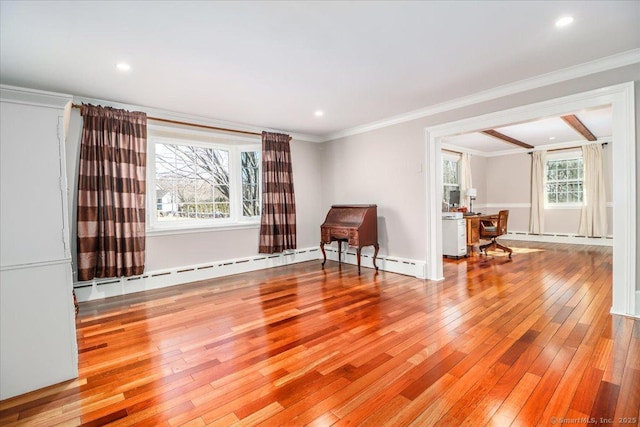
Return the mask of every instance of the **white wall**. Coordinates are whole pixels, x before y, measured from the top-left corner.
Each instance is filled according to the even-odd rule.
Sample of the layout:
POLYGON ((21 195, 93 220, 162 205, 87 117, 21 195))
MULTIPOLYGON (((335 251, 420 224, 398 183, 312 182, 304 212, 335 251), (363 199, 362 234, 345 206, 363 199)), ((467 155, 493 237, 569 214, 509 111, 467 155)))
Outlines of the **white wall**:
MULTIPOLYGON (((491 213, 504 209, 510 209, 509 224, 509 231, 524 232, 529 232, 530 208, 531 171, 531 156, 525 153, 501 156, 487 157, 485 165, 486 187, 486 198, 484 212, 491 213)), ((545 233, 576 235, 578 230, 581 213, 581 208, 565 208, 561 209, 547 208, 545 212, 545 233)), ((604 148, 605 180, 606 199, 608 203, 612 203, 612 166, 611 144, 604 148)), ((608 235, 613 234, 613 210, 610 206, 607 210, 608 216, 608 235)))
POLYGON ((378 204, 378 228, 380 248, 380 254, 412 259, 424 259, 423 237, 424 231, 420 221, 424 221, 425 201, 421 191, 424 187, 422 146, 413 142, 413 130, 403 128, 401 133, 393 126, 369 134, 357 135, 351 138, 347 144, 337 141, 322 144, 322 161, 324 176, 322 187, 322 211, 327 212, 332 204, 359 203, 378 204))
MULTIPOLYGON (((145 271, 154 271, 244 257, 258 254, 259 226, 254 228, 231 230, 222 229, 214 231, 146 236, 146 260, 145 271)), ((323 186, 320 163, 320 144, 292 139, 291 150, 296 198, 297 218, 298 248, 317 246, 319 242, 319 227, 323 218, 319 189, 323 186)), ((69 189, 70 221, 72 232, 74 267, 76 264, 76 234, 77 181, 82 124, 82 120, 79 110, 73 109, 66 142, 67 172, 69 179, 69 189)))

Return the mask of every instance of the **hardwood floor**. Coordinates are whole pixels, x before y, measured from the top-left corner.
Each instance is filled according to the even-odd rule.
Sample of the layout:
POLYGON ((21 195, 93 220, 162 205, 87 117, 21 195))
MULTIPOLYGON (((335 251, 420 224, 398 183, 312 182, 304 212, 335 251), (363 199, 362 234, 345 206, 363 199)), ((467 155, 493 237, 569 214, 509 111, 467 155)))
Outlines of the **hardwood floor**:
POLYGON ((183 425, 363 425, 524 426, 562 424, 638 425, 640 398, 640 321, 608 314, 611 306, 611 248, 515 243, 512 261, 499 254, 445 262, 445 282, 432 282, 366 268, 358 277, 356 267, 329 262, 323 271, 317 261, 81 304, 77 321, 80 365, 79 379, 0 402, 0 425, 172 426, 183 425))

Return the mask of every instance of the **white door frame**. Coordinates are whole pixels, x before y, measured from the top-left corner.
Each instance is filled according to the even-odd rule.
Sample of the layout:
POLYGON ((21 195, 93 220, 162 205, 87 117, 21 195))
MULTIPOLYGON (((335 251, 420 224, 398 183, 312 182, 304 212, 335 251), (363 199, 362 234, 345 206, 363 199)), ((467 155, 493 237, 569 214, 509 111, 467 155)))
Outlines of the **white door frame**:
POLYGON ((430 127, 425 129, 425 164, 429 166, 425 175, 427 208, 426 215, 426 279, 443 281, 441 213, 442 187, 441 158, 441 141, 443 137, 497 127, 554 116, 573 113, 582 109, 608 105, 612 106, 613 121, 612 128, 614 141, 611 145, 613 156, 613 291, 611 314, 640 317, 640 307, 636 307, 636 253, 637 249, 636 218, 636 161, 635 96, 634 83, 630 82, 586 92, 430 127))

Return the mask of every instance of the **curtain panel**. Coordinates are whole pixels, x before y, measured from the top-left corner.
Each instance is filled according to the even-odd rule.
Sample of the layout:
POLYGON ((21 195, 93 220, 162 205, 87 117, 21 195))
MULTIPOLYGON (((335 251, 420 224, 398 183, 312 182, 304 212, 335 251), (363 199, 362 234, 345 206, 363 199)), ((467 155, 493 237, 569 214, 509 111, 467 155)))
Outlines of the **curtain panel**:
POLYGON ((599 143, 586 145, 582 147, 583 155, 584 179, 583 189, 584 199, 579 228, 579 234, 590 237, 606 237, 607 231, 607 221, 603 158, 603 146, 599 143))
POLYGON ((470 198, 467 194, 467 190, 473 187, 472 181, 471 160, 471 155, 468 153, 462 153, 460 163, 460 188, 461 206, 465 206, 470 207, 470 198))
POLYGON ((544 234, 544 204, 545 182, 546 151, 534 151, 532 155, 531 192, 530 232, 533 234, 544 234))
POLYGON ((274 133, 262 132, 262 204, 259 246, 259 253, 275 253, 290 249, 295 249, 297 244, 296 229, 296 211, 292 167, 290 151, 289 135, 274 133))
POLYGON ((88 105, 82 105, 81 110, 83 125, 79 167, 77 220, 78 280, 85 281, 96 278, 129 276, 143 274, 145 258, 145 218, 147 117, 145 113, 88 105))

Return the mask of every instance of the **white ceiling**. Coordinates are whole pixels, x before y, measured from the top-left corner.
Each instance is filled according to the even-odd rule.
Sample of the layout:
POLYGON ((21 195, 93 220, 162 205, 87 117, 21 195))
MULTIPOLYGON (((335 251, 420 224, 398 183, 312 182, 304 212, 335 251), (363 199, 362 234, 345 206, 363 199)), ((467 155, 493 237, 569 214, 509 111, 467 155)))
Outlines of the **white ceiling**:
POLYGON ((0 1, 0 83, 15 85, 147 107, 326 138, 332 134, 539 75, 640 48, 640 1, 390 1, 272 2, 142 1, 138 2, 0 1), (559 29, 554 26, 555 19, 567 13, 575 17, 573 25, 559 29), (126 73, 115 71, 116 62, 129 62, 132 70, 126 73), (315 110, 324 110, 324 117, 314 117, 315 110))
MULTIPOLYGON (((551 117, 539 120, 506 126, 492 129, 502 134, 535 147, 535 149, 550 149, 582 145, 589 142, 585 137, 559 117, 551 117)), ((478 132, 446 137, 441 140, 446 149, 469 152, 489 156, 508 154, 519 151, 531 151, 531 149, 523 148, 495 137, 478 132)), ((611 142, 610 138, 612 134, 612 110, 610 105, 592 109, 579 111, 573 113, 578 119, 600 142, 611 142)))

